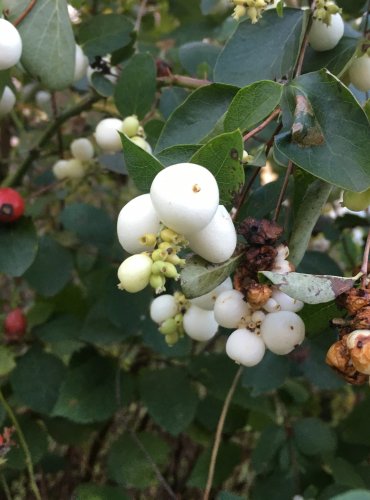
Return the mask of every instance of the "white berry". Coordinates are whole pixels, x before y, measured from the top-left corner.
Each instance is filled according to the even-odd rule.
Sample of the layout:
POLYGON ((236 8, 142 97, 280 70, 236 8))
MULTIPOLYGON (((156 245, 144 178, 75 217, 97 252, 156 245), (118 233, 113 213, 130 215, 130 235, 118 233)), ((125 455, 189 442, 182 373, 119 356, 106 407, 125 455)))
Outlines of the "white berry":
POLYGON ((171 318, 175 316, 177 312, 177 303, 173 295, 165 294, 155 298, 152 302, 150 308, 150 316, 152 320, 158 324, 160 324, 167 319, 171 318))
POLYGON ((217 298, 214 307, 215 318, 219 325, 228 328, 237 328, 250 314, 250 307, 243 299, 243 294, 236 290, 229 290, 221 293, 217 298))
POLYGON ((79 45, 76 45, 75 54, 75 63, 74 76, 73 80, 74 82, 78 81, 83 78, 86 74, 87 69, 89 65, 89 61, 87 57, 84 53, 82 49, 79 45))
POLYGON ((42 90, 39 90, 35 95, 35 100, 37 105, 41 108, 43 108, 47 106, 51 99, 51 95, 50 92, 42 90))
POLYGON ((94 156, 94 148, 90 140, 86 138, 80 138, 73 141, 70 146, 71 154, 77 159, 81 161, 87 161, 91 160, 94 156))
POLYGON ((224 205, 219 205, 218 209, 208 225, 204 228, 196 232, 189 234, 188 239, 190 249, 208 261, 214 263, 220 263, 225 261, 231 257, 235 249, 237 241, 236 231, 232 220, 224 205))
POLYGON ((264 342, 269 350, 276 354, 282 355, 290 353, 295 347, 303 342, 305 335, 305 326, 303 321, 296 313, 289 311, 280 311, 267 314, 260 327, 260 332, 264 342))
POLYGON ((118 278, 120 282, 119 287, 121 289, 133 293, 143 290, 149 283, 151 272, 151 268, 153 263, 150 257, 145 254, 136 254, 129 257, 123 261, 118 270, 118 278))
POLYGON ((130 140, 138 146, 145 151, 150 154, 152 154, 152 149, 149 143, 143 138, 139 136, 135 136, 130 138, 130 140))
POLYGON ((263 306, 263 308, 266 312, 270 313, 279 311, 280 309, 281 311, 281 307, 275 299, 271 297, 272 298, 269 298, 263 306))
POLYGON ((276 259, 274 262, 273 268, 273 272, 280 274, 284 274, 292 271, 292 267, 289 261, 284 259, 276 259))
POLYGON ((291 297, 285 293, 277 289, 274 289, 272 295, 272 299, 274 299, 280 306, 281 310, 286 311, 297 312, 301 310, 304 306, 303 302, 297 299, 295 299, 291 297))
POLYGON ((312 48, 317 51, 324 51, 333 49, 338 43, 342 37, 344 33, 344 25, 343 20, 340 14, 336 13, 331 16, 331 21, 330 25, 325 24, 322 20, 314 19, 312 25, 309 36, 309 42, 312 48))
POLYGON ((360 57, 356 58, 353 62, 349 70, 349 75, 351 83, 359 90, 365 92, 370 91, 370 56, 365 53, 365 54, 360 57))
POLYGON ((265 353, 265 345, 261 337, 255 333, 245 328, 240 328, 231 333, 226 343, 226 352, 229 357, 238 363, 248 367, 255 366, 262 360, 265 353))
POLYGON ((19 62, 22 52, 22 41, 18 31, 10 22, 4 19, 0 19, 0 70, 5 70, 11 68, 19 62))
POLYGON ((214 317, 213 311, 204 310, 195 305, 191 305, 189 309, 186 312, 183 317, 183 327, 188 336, 195 340, 200 341, 207 341, 211 339, 217 332, 219 326, 214 317))
POLYGON ((145 234, 157 234, 160 229, 160 221, 154 208, 149 194, 143 194, 129 201, 121 210, 118 217, 117 226, 117 233, 120 244, 128 253, 138 253, 147 250, 152 250, 154 246, 147 247, 141 239, 145 234))
POLYGON ((98 145, 104 152, 111 153, 121 151, 122 145, 119 133, 122 129, 122 120, 115 118, 107 118, 100 121, 97 126, 95 132, 95 138, 98 145))
POLYGON ((53 167, 53 172, 56 178, 61 180, 62 179, 68 179, 66 178, 74 179, 78 179, 84 177, 86 172, 84 166, 80 160, 74 159, 68 160, 60 160, 55 163, 53 167))
POLYGON ((196 164, 188 163, 181 163, 167 167, 157 174, 152 183, 150 193, 153 204, 160 218, 166 226, 181 234, 188 235, 205 227, 210 222, 218 207, 219 199, 219 193, 217 183, 212 173, 203 167, 196 164))
POLYGON ((16 100, 16 98, 12 90, 7 86, 4 87, 3 93, 0 99, 0 116, 3 116, 11 112, 15 104, 16 100))
POLYGON ((122 130, 129 138, 133 137, 137 135, 140 123, 136 115, 132 115, 125 118, 122 123, 122 130))
POLYGON ((230 276, 225 281, 209 292, 208 293, 193 299, 190 299, 192 303, 203 309, 209 310, 213 310, 215 302, 217 298, 222 292, 233 289, 233 285, 230 276))

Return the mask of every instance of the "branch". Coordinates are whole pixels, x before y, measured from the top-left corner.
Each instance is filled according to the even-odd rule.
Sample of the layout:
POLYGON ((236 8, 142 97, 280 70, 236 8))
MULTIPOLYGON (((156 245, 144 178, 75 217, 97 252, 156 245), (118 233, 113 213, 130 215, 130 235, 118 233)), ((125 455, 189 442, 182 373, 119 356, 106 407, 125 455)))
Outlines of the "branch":
POLYGON ((368 266, 370 247, 370 229, 367 236, 367 237, 364 251, 362 264, 361 268, 361 272, 363 273, 362 281, 361 284, 362 288, 365 288, 367 283, 368 271, 368 266))
POLYGON ((27 16, 31 11, 35 5, 36 4, 36 0, 31 0, 29 4, 26 8, 21 14, 13 23, 14 26, 18 26, 27 16))
POLYGON ((276 208, 274 214, 272 221, 277 222, 282 204, 283 203, 287 187, 289 182, 289 178, 293 171, 293 161, 289 160, 282 188, 280 192, 276 208))
POLYGON ((240 366, 236 373, 228 393, 225 400, 217 426, 214 445, 212 451, 210 464, 209 468, 207 481, 203 500, 208 500, 211 490, 214 476, 217 457, 219 449, 221 442, 222 434, 228 410, 234 394, 243 371, 244 366, 240 366))
POLYGON ((300 52, 298 57, 296 66, 293 73, 294 77, 295 78, 299 76, 301 74, 305 55, 308 44, 308 40, 313 21, 313 13, 315 9, 316 5, 316 1, 313 1, 310 8, 310 15, 307 24, 304 36, 302 42, 300 52))
POLYGON ((157 77, 157 82, 164 85, 177 85, 182 87, 195 89, 199 88, 203 86, 209 85, 213 82, 205 79, 199 79, 186 76, 178 75, 175 74, 173 75, 161 77, 157 77))
POLYGON ((36 146, 31 149, 27 157, 14 173, 9 173, 1 185, 3 187, 12 187, 20 183, 23 177, 32 165, 34 161, 38 159, 41 153, 42 149, 50 140, 58 130, 60 126, 70 118, 79 114, 83 111, 91 108, 93 104, 102 98, 101 96, 94 94, 95 95, 90 95, 83 99, 77 104, 59 115, 59 116, 45 131, 40 138, 36 146))
POLYGON ((244 143, 245 142, 254 136, 262 130, 279 115, 281 111, 281 107, 278 107, 258 126, 251 131, 246 134, 243 138, 244 143))

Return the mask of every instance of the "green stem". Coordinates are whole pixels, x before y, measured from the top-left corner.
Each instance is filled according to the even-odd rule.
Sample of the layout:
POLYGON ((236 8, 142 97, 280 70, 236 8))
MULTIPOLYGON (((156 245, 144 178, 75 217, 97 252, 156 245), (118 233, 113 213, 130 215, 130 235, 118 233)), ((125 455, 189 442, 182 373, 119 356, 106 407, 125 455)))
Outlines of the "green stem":
POLYGON ((12 409, 6 400, 1 390, 0 391, 0 401, 7 413, 9 418, 14 426, 18 435, 20 445, 23 450, 25 457, 26 466, 29 476, 31 489, 34 495, 37 500, 42 500, 38 487, 36 483, 31 454, 25 439, 24 435, 17 419, 12 409))
POLYGON ((6 499, 7 500, 12 500, 12 498, 10 490, 5 477, 4 474, 1 474, 0 478, 2 486, 6 499))
POLYGON ((297 267, 300 263, 308 246, 312 231, 320 215, 322 210, 326 203, 333 186, 317 178, 308 188, 304 196, 296 216, 289 243, 290 254, 289 255, 289 260, 297 267))
POLYGON ((41 153, 43 148, 57 132, 60 126, 65 122, 72 117, 80 114, 81 112, 91 108, 93 104, 102 98, 101 96, 94 94, 86 97, 77 104, 59 115, 57 119, 47 128, 40 138, 36 146, 31 149, 27 157, 15 172, 9 174, 2 183, 2 187, 12 187, 20 183, 23 177, 32 165, 34 161, 38 159, 41 153))

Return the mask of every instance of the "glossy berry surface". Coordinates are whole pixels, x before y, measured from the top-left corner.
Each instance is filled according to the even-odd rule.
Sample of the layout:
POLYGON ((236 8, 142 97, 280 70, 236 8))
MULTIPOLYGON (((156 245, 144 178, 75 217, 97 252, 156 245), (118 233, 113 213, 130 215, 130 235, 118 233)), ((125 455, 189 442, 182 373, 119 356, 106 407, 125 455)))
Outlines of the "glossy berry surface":
POLYGON ((0 223, 10 223, 15 221, 21 217, 24 213, 25 207, 24 201, 21 195, 16 191, 10 188, 0 188, 0 223))
POLYGON ((16 308, 7 314, 4 323, 4 334, 7 340, 11 341, 20 340, 24 335, 26 331, 27 325, 27 321, 22 309, 16 308))

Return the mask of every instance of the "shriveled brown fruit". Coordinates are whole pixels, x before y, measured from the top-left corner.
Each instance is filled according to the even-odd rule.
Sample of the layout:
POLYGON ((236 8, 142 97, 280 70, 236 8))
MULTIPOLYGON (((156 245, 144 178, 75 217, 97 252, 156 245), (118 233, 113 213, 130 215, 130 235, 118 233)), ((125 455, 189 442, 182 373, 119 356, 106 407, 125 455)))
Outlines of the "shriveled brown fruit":
POLYGON ((238 228, 238 233, 242 235, 249 244, 254 245, 259 245, 274 244, 281 236, 283 232, 283 228, 275 222, 265 219, 259 220, 251 217, 247 217, 244 221, 241 222, 238 228))
POLYGON ((347 344, 347 335, 344 335, 341 339, 334 343, 329 349, 326 358, 326 363, 332 368, 345 378, 346 381, 353 385, 361 385, 367 382, 369 378, 369 376, 359 372, 353 364, 347 344))
POLYGON ((348 335, 346 341, 350 356, 353 364, 358 371, 364 374, 370 375, 370 330, 355 330, 348 335))

